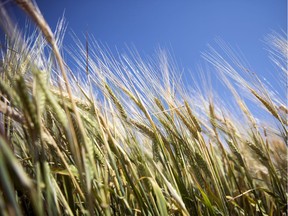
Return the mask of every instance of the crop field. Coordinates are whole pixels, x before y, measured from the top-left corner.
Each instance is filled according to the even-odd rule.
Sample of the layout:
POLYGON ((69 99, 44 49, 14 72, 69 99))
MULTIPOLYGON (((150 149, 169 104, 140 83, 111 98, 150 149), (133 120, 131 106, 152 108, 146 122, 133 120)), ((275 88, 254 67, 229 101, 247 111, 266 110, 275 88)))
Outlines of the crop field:
MULTIPOLYGON (((260 215, 287 215, 287 97, 278 93, 260 77, 243 66, 223 43, 222 48, 228 52, 225 58, 214 48, 202 55, 214 69, 231 96, 226 101, 209 84, 209 78, 203 76, 202 83, 196 82, 189 88, 178 79, 179 70, 170 63, 169 55, 161 51, 157 59, 143 60, 138 54, 111 56, 107 50, 92 39, 83 44, 75 40, 74 51, 66 52, 62 43, 65 32, 63 21, 59 21, 56 31, 52 31, 39 10, 29 0, 15 0, 36 27, 35 31, 23 33, 13 23, 4 7, 0 7, 1 31, 6 32, 5 44, 1 44, 0 75, 0 207, 1 215, 193 215, 260 215), (69 54, 76 66, 66 64, 64 56, 69 54), (255 107, 251 111, 250 103, 255 107)), ((287 92, 287 58, 288 48, 287 35, 274 32, 266 38, 270 47, 269 54, 278 77, 277 89, 287 92)))

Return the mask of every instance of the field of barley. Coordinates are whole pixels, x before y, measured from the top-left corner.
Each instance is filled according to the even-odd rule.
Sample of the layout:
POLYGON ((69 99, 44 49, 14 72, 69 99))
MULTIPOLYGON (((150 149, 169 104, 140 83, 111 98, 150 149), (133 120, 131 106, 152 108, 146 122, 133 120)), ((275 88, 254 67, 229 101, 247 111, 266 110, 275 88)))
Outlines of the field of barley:
MULTIPOLYGON (((155 61, 142 60, 138 55, 113 57, 98 43, 88 38, 85 44, 75 41, 75 51, 70 53, 79 70, 76 72, 65 63, 62 41, 65 34, 62 21, 58 22, 57 30, 53 33, 41 13, 30 0, 15 0, 17 4, 38 28, 26 35, 15 26, 4 7, 0 7, 1 29, 6 35, 5 44, 1 44, 0 75, 0 211, 2 216, 19 215, 159 215, 253 215, 266 216, 287 215, 287 116, 288 112, 286 96, 278 94, 255 73, 244 68, 232 53, 228 53, 228 59, 223 58, 217 50, 212 49, 204 54, 205 60, 214 67, 217 74, 232 96, 230 101, 225 101, 219 97, 219 93, 208 86, 205 92, 196 87, 188 88, 177 79, 178 70, 169 63, 169 58, 163 50, 155 61), (247 98, 264 114, 256 117, 247 104, 247 98)), ((275 68, 275 73, 281 73, 277 88, 287 91, 287 61, 288 45, 286 33, 274 33, 266 37, 270 47, 269 53, 275 68)))

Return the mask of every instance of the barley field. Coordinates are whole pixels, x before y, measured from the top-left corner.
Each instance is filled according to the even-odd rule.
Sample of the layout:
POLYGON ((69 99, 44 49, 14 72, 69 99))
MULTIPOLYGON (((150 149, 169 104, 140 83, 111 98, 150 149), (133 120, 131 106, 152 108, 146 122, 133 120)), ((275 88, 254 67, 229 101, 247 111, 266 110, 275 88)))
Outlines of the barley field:
MULTIPOLYGON (((155 61, 144 60, 136 54, 114 57, 94 40, 87 39, 86 44, 76 40, 74 50, 68 51, 78 68, 76 72, 65 61, 62 41, 65 34, 63 20, 58 23, 57 30, 53 33, 38 9, 29 0, 16 0, 17 5, 24 10, 27 16, 37 27, 33 33, 25 34, 14 25, 4 7, 0 7, 2 28, 6 35, 5 44, 1 44, 0 87, 0 215, 170 215, 283 215, 287 215, 287 105, 286 96, 280 95, 254 73, 242 66, 232 53, 227 52, 231 60, 223 58, 215 48, 202 55, 206 61, 214 67, 217 74, 231 94, 229 100, 222 100, 218 92, 209 87, 209 82, 198 83, 188 88, 176 78, 179 71, 169 61, 169 57, 163 50, 155 61), (256 117, 249 107, 247 98, 264 114, 256 117), (206 83, 206 91, 200 91, 206 83)), ((270 46, 269 55, 280 78, 277 88, 287 91, 287 58, 288 46, 286 34, 274 32, 266 38, 270 46)))

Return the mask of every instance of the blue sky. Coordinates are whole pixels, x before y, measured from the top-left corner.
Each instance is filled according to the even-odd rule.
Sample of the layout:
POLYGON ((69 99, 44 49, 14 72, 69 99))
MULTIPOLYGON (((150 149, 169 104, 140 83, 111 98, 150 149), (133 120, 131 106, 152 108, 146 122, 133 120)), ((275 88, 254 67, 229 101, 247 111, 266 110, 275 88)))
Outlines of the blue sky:
POLYGON ((263 44, 261 40, 273 30, 279 31, 282 29, 286 31, 287 0, 202 0, 118 0, 89 0, 76 1, 72 0, 51 1, 37 0, 38 4, 48 22, 54 27, 58 19, 63 13, 64 9, 68 25, 68 29, 75 31, 77 35, 81 37, 86 30, 98 40, 105 43, 112 47, 116 46, 121 49, 125 47, 125 43, 129 45, 134 44, 138 51, 149 54, 159 47, 172 48, 174 54, 184 67, 192 67, 200 57, 200 52, 206 51, 208 43, 213 43, 215 37, 220 37, 225 41, 236 47, 240 47, 250 63, 257 64, 262 63, 266 55, 263 51, 263 44))
MULTIPOLYGON (((208 42, 213 44, 215 37, 220 37, 234 47, 239 46, 249 61, 256 65, 263 63, 266 54, 263 50, 263 44, 261 41, 265 36, 273 30, 287 30, 287 0, 281 0, 192 0, 84 0, 80 1, 72 0, 36 0, 48 23, 54 28, 58 19, 62 16, 64 11, 68 24, 68 33, 71 29, 81 38, 86 30, 100 41, 106 43, 111 47, 117 46, 120 50, 127 44, 129 45, 134 44, 138 51, 148 54, 152 53, 156 48, 160 47, 172 49, 174 54, 181 65, 185 67, 191 67, 197 62, 200 57, 200 52, 206 51, 208 42)), ((67 34, 65 43, 69 43, 70 38, 67 34)), ((16 15, 16 19, 23 19, 16 15)))
MULTIPOLYGON (((86 31, 99 41, 106 44, 111 48, 117 47, 121 51, 127 46, 133 45, 143 55, 151 55, 159 46, 172 52, 180 68, 186 71, 194 69, 196 65, 202 62, 201 53, 207 51, 207 44, 215 45, 215 38, 219 37, 229 44, 234 48, 239 48, 252 67, 260 76, 271 76, 267 73, 273 69, 267 55, 263 41, 266 35, 274 31, 278 32, 287 31, 287 0, 281 0, 188 0, 91 0, 84 0, 80 1, 72 0, 36 0, 40 9, 53 30, 58 20, 62 16, 64 11, 68 26, 68 34, 72 30, 84 41, 84 35, 86 31)), ((23 16, 15 10, 15 19, 23 23, 23 16)), ((67 33, 64 44, 68 46, 72 41, 67 33)), ((9 9, 14 10, 16 6, 11 4, 9 9)))
MULTIPOLYGON (((111 48, 117 47, 120 51, 127 46, 133 45, 143 55, 152 55, 158 47, 170 50, 180 68, 187 72, 198 73, 195 66, 203 62, 201 53, 207 51, 207 44, 215 45, 215 38, 219 37, 229 44, 234 48, 239 48, 250 65, 252 70, 257 72, 260 77, 265 77, 277 87, 277 81, 271 72, 274 68, 268 58, 263 41, 266 35, 274 31, 278 32, 287 31, 287 0, 281 0, 168 0, 85 0, 81 1, 65 0, 58 1, 54 0, 46 1, 37 1, 45 17, 52 27, 56 25, 58 18, 64 13, 68 23, 68 33, 71 29, 84 41, 84 33, 87 31, 100 41, 107 44, 111 48)), ((70 44, 70 38, 67 34, 66 44, 70 44)), ((221 88, 218 83, 214 83, 216 88, 221 88)))

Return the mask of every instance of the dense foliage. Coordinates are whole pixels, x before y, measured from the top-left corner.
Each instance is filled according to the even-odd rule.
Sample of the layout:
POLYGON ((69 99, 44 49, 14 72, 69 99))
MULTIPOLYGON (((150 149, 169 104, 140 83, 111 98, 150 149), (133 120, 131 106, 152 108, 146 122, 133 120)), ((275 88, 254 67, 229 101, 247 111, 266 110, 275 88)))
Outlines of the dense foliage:
MULTIPOLYGON (((74 49, 70 49, 69 53, 77 65, 74 69, 65 64, 60 51, 65 27, 61 20, 54 35, 38 10, 29 0, 19 0, 15 2, 22 7, 37 26, 37 31, 22 37, 2 6, 0 22, 6 34, 6 44, 1 45, 0 116, 0 210, 2 215, 183 215, 284 215, 287 210, 287 106, 276 93, 258 78, 256 74, 250 72, 230 53, 226 62, 213 48, 203 56, 213 67, 234 99, 223 101, 207 83, 195 83, 189 91, 179 80, 177 68, 171 66, 164 52, 160 53, 158 60, 143 61, 135 52, 129 57, 125 55, 115 58, 93 41, 83 45, 76 40, 74 49), (263 114, 263 119, 256 118, 250 109, 245 98, 249 98, 263 114)), ((287 73, 287 40, 281 35, 275 34, 268 39, 271 44, 271 57, 283 79, 279 81, 278 85, 285 93, 287 73)))

